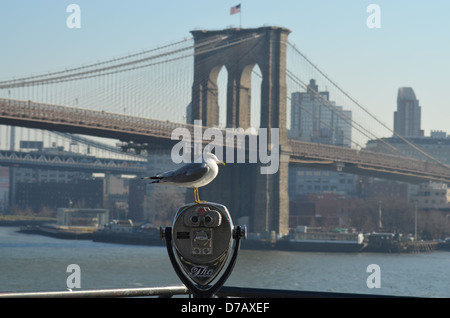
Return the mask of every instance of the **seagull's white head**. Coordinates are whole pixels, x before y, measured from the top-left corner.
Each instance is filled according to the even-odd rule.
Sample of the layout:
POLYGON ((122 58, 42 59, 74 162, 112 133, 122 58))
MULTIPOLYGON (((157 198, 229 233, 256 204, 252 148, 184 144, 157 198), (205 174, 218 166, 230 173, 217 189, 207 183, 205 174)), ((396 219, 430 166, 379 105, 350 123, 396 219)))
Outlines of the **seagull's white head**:
POLYGON ((204 158, 205 161, 211 160, 217 163, 218 164, 225 165, 225 163, 224 162, 219 160, 214 154, 210 153, 205 153, 204 158))

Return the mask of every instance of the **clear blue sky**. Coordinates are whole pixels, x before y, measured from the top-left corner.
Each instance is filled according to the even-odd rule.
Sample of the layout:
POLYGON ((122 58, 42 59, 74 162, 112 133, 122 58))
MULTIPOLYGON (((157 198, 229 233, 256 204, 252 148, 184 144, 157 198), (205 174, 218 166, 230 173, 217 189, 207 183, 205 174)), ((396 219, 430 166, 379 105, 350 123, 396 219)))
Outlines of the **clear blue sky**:
POLYGON ((190 36, 189 31, 195 29, 222 29, 232 25, 237 26, 242 18, 242 27, 258 27, 264 25, 274 25, 288 27, 292 32, 288 39, 355 98, 391 127, 396 106, 397 89, 402 86, 412 86, 422 107, 422 127, 428 136, 430 129, 450 131, 449 119, 450 115, 449 81, 450 67, 450 1, 444 0, 369 0, 315 0, 311 1, 291 0, 168 0, 164 1, 144 0, 40 0, 2 0, 0 4, 0 80, 48 72, 107 59, 177 41, 190 36), (69 29, 66 25, 66 8, 71 2, 81 6, 81 29, 69 29), (367 14, 366 9, 371 2, 381 7, 381 29, 369 29, 366 24, 367 14), (241 15, 230 15, 230 8, 239 3, 243 6, 241 15))

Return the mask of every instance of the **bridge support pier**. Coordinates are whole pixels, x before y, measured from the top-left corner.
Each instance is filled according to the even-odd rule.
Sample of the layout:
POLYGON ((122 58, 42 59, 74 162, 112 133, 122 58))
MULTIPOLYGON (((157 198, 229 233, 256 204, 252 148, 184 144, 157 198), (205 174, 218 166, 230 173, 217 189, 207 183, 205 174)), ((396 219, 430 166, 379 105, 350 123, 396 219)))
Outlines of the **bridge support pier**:
POLYGON ((254 66, 258 65, 262 73, 261 94, 261 109, 260 128, 267 128, 269 149, 274 145, 279 145, 280 163, 278 172, 271 174, 260 174, 260 164, 235 164, 225 167, 213 184, 208 191, 212 195, 220 191, 225 194, 221 202, 229 207, 231 214, 237 213, 250 216, 249 230, 253 232, 268 232, 275 231, 280 234, 287 234, 289 206, 288 191, 288 164, 290 151, 287 138, 286 114, 286 46, 289 30, 281 27, 263 27, 252 29, 227 29, 219 31, 192 31, 196 45, 194 65, 194 81, 192 89, 192 97, 191 120, 201 119, 203 126, 211 127, 218 125, 218 94, 217 77, 222 67, 226 67, 228 74, 227 97, 227 128, 250 128, 251 76, 254 66), (279 143, 272 139, 272 128, 278 129, 279 143))
POLYGON ((280 164, 278 172, 274 174, 256 174, 253 215, 253 224, 252 228, 254 232, 267 233, 274 231, 279 234, 287 234, 289 230, 289 207, 288 184, 289 162, 289 153, 283 151, 280 155, 280 164))

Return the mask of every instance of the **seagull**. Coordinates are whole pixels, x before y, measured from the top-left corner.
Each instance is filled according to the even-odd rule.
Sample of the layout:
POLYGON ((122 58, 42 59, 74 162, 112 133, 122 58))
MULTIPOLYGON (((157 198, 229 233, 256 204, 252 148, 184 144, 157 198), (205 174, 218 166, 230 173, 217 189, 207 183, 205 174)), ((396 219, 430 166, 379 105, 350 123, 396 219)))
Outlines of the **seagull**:
POLYGON ((218 173, 218 164, 225 165, 224 161, 220 161, 213 153, 205 153, 201 163, 191 163, 177 169, 159 174, 151 177, 144 177, 141 179, 151 179, 156 180, 151 183, 163 183, 172 184, 183 187, 192 187, 193 189, 194 199, 195 203, 203 203, 207 201, 200 201, 198 192, 198 188, 207 185, 213 180, 214 180, 218 173))

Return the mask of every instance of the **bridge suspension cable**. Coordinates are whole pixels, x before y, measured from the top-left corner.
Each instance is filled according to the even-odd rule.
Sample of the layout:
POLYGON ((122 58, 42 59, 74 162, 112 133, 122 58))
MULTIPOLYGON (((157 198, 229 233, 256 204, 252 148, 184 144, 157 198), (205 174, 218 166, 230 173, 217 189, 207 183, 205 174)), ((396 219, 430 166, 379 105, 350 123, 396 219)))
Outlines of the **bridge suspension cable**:
POLYGON ((172 43, 166 45, 136 53, 130 54, 125 56, 91 64, 63 70, 59 71, 46 73, 47 74, 34 75, 22 78, 3 81, 0 82, 0 89, 3 89, 21 86, 22 85, 24 86, 28 84, 39 83, 37 80, 43 78, 43 84, 47 81, 46 77, 53 77, 58 76, 65 73, 78 72, 87 69, 92 68, 96 68, 102 65, 109 64, 143 55, 157 51, 163 49, 174 46, 187 41, 191 40, 191 38, 187 39, 184 39, 180 41, 172 43))
MULTIPOLYGON (((303 89, 310 92, 319 99, 321 104, 325 106, 331 111, 333 112, 359 132, 368 138, 377 137, 376 135, 355 121, 349 116, 339 109, 332 103, 321 95, 315 90, 310 87, 293 73, 289 70, 287 70, 287 76, 303 89)), ((354 140, 343 135, 337 128, 338 127, 333 127, 328 123, 315 115, 309 111, 306 107, 304 107, 299 103, 294 101, 295 105, 300 108, 322 124, 326 126, 330 129, 335 131, 335 133, 340 134, 344 138, 348 139, 352 143, 360 148, 365 148, 354 140)), ((397 149, 388 143, 384 142, 388 147, 397 150, 397 149)))
MULTIPOLYGON (((293 44, 288 41, 287 44, 300 56, 322 76, 331 84, 341 93, 360 109, 368 115, 379 124, 386 129, 395 136, 423 155, 427 158, 447 168, 450 168, 450 166, 437 159, 426 152, 419 147, 415 145, 404 137, 400 135, 379 119, 371 112, 363 106, 351 96, 334 81, 327 75, 314 63, 293 44)), ((382 138, 376 138, 375 140, 387 146, 390 150, 394 150, 398 153, 401 153, 397 148, 383 140, 382 138)), ((363 127, 362 124, 359 124, 352 120, 352 123, 360 127, 363 127)), ((367 130, 368 129, 363 128, 363 130, 370 133, 370 135, 376 136, 367 130)), ((288 72, 288 76, 294 76, 292 72, 288 72)), ((336 111, 337 115, 338 114, 343 112, 336 111)), ((335 107, 335 106, 328 102, 329 105, 335 107)), ((301 81, 297 76, 296 80, 301 81)), ((306 85, 303 81, 304 87, 306 85)))
MULTIPOLYGON (((12 92, 15 99, 30 100, 44 103, 64 105, 100 110, 104 109, 109 112, 130 114, 137 116, 185 123, 186 106, 191 102, 193 71, 191 58, 196 55, 212 52, 254 39, 257 35, 252 34, 233 41, 226 36, 219 36, 209 40, 193 42, 190 38, 147 50, 87 65, 59 71, 0 82, 0 89, 4 96, 6 91, 9 99, 12 92), (70 82, 77 82, 77 85, 69 86, 70 82), (167 67, 161 65, 172 65, 167 67), (151 72, 146 71, 151 68, 151 72)), ((405 138, 400 136, 352 97, 291 43, 287 42, 288 47, 311 67, 315 75, 319 74, 341 94, 381 126, 429 159, 447 167, 448 166, 430 155, 405 138)), ((349 116, 330 101, 326 99, 317 91, 309 90, 319 99, 321 103, 364 137, 378 141, 392 153, 400 153, 393 145, 376 136, 373 129, 369 129, 367 123, 349 116)), ((308 91, 308 84, 288 65, 286 77, 296 86, 308 91)), ((343 133, 321 120, 322 125, 347 138, 343 133)), ((360 148, 364 148, 361 142, 352 137, 347 140, 360 148)), ((211 74, 201 74, 206 78, 211 74)), ((252 54, 250 50, 244 54, 252 54)))
POLYGON ((193 56, 195 54, 203 54, 211 51, 218 50, 244 42, 259 36, 255 34, 251 34, 239 40, 222 43, 212 46, 213 42, 223 42, 227 37, 218 37, 211 40, 200 41, 193 45, 174 49, 169 51, 148 56, 140 57, 142 55, 152 53, 184 43, 192 40, 192 38, 187 39, 142 52, 131 54, 126 56, 92 64, 61 71, 27 77, 23 78, 4 81, 0 82, 0 89, 5 89, 46 84, 58 83, 66 81, 77 80, 108 75, 116 73, 129 71, 152 66, 164 63, 168 63, 180 59, 193 56), (158 60, 163 58, 196 48, 196 52, 191 52, 187 54, 164 60, 158 60), (134 65, 157 60, 158 61, 136 66, 134 65), (124 62, 123 60, 134 58, 139 57, 139 58, 124 62), (115 64, 117 62, 121 63, 115 64))

